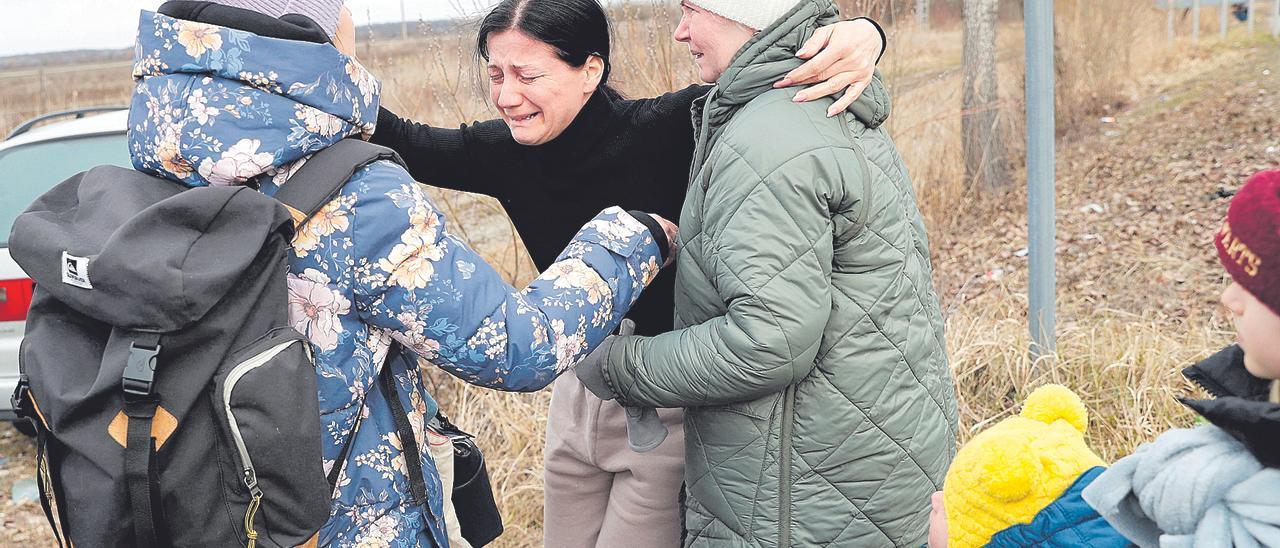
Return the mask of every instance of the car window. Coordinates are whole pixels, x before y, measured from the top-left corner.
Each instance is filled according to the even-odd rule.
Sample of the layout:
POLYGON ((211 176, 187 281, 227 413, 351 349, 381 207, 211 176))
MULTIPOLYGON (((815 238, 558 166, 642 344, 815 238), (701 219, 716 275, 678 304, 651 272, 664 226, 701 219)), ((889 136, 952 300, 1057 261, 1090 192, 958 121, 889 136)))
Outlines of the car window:
POLYGON ((114 134, 69 138, 52 141, 38 142, 0 151, 0 214, 0 247, 7 246, 10 233, 16 217, 41 195, 57 184, 77 173, 98 165, 111 164, 126 167, 132 167, 125 133, 114 134))

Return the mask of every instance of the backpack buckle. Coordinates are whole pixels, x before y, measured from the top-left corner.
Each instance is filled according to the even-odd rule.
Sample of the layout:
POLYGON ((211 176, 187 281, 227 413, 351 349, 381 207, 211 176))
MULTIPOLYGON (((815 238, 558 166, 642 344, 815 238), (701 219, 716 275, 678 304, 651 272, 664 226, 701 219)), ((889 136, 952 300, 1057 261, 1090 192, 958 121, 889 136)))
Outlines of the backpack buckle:
POLYGON ((139 346, 136 342, 130 344, 129 356, 122 378, 122 387, 126 400, 135 399, 144 399, 152 397, 152 391, 158 354, 161 350, 161 346, 157 344, 154 348, 139 346))
POLYGON ((11 407, 18 418, 28 419, 32 417, 31 412, 26 403, 30 400, 30 385, 29 380, 26 374, 20 374, 18 382, 10 398, 11 407))

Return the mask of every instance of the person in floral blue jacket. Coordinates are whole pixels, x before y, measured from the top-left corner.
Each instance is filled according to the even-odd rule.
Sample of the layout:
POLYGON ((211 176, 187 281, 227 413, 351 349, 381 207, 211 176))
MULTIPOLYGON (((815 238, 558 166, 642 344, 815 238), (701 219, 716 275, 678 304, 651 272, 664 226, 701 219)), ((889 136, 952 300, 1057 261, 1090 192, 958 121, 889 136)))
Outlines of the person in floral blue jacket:
MULTIPOLYGON (((364 168, 294 237, 289 278, 291 324, 310 339, 316 361, 326 470, 342 467, 329 519, 318 535, 320 545, 447 547, 440 486, 431 457, 421 454, 429 501, 421 506, 411 504, 404 456, 389 407, 374 384, 394 341, 469 383, 500 390, 533 391, 545 387, 617 328, 625 312, 659 271, 666 234, 655 237, 656 222, 613 208, 598 214, 569 243, 558 262, 522 291, 509 286, 477 253, 447 231, 445 219, 423 190, 398 164, 382 161, 364 168), (352 445, 345 463, 334 462, 349 439, 352 445)), ((379 109, 379 83, 354 59, 329 44, 274 38, 222 26, 167 16, 175 10, 161 6, 161 13, 141 12, 133 75, 137 83, 129 119, 129 143, 135 169, 193 186, 252 184, 273 195, 310 156, 346 137, 372 134, 379 109)), ((396 362, 395 378, 420 448, 424 418, 434 415, 437 406, 426 390, 421 370, 396 362)), ((268 26, 282 23, 271 14, 244 13, 268 18, 268 26)))

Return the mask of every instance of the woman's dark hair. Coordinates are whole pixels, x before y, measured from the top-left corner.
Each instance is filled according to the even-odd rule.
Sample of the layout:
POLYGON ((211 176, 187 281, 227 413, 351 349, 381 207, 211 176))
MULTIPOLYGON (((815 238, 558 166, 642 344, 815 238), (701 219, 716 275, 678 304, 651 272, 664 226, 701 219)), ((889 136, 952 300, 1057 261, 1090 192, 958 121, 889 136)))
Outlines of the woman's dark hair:
POLYGON ((477 51, 484 60, 489 61, 488 39, 491 34, 513 29, 517 29, 531 37, 554 48, 561 60, 574 67, 582 67, 592 55, 600 57, 605 64, 598 90, 613 98, 622 96, 607 83, 611 72, 610 56, 611 50, 609 19, 598 0, 502 0, 481 22, 477 35, 477 51))

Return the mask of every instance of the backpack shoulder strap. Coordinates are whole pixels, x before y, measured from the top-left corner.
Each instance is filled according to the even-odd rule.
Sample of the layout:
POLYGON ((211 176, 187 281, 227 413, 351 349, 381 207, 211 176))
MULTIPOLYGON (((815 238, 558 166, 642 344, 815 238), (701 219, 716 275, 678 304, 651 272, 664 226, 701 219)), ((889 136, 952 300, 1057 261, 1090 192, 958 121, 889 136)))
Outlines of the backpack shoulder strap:
POLYGON ((347 138, 311 156, 277 193, 273 196, 288 208, 293 218, 295 227, 301 227, 318 211, 334 198, 351 177, 362 168, 381 160, 390 160, 404 167, 404 162, 396 152, 391 149, 370 143, 358 138, 347 138))

